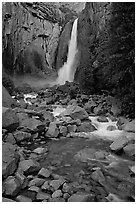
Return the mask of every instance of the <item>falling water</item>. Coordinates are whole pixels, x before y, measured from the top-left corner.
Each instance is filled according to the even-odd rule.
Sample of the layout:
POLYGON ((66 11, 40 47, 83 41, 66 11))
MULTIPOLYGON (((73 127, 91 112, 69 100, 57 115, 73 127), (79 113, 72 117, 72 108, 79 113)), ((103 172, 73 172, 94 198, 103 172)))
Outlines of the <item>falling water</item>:
POLYGON ((77 48, 77 23, 78 19, 76 19, 73 24, 72 32, 71 33, 71 37, 69 45, 68 55, 67 58, 67 62, 64 63, 63 67, 59 69, 58 73, 57 84, 63 84, 67 81, 71 82, 73 81, 76 68, 74 64, 75 62, 75 58, 78 51, 77 48))

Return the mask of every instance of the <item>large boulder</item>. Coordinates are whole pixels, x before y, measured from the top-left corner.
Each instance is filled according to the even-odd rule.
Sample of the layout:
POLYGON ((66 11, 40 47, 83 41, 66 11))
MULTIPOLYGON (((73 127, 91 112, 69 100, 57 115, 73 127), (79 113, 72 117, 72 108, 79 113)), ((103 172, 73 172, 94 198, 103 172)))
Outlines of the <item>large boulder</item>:
POLYGON ((19 124, 19 119, 15 111, 11 109, 3 107, 2 110, 2 128, 7 129, 11 131, 12 131, 12 130, 17 128, 19 124))
POLYGON ((9 143, 3 143, 2 146, 2 174, 3 178, 7 178, 6 177, 13 174, 17 168, 19 160, 19 155, 17 154, 15 146, 9 143))
POLYGON ((34 118, 27 118, 29 119, 22 120, 20 124, 20 128, 21 128, 25 131, 35 132, 39 130, 40 128, 41 130, 41 126, 44 130, 44 126, 41 121, 34 118))
POLYGON ((86 112, 84 108, 82 108, 79 106, 77 106, 69 105, 65 111, 60 114, 63 116, 69 116, 73 119, 75 120, 78 119, 83 120, 84 119, 88 119, 88 117, 89 117, 87 112, 86 112))
POLYGON ((116 152, 122 149, 123 149, 123 147, 127 145, 128 141, 129 141, 126 136, 120 136, 122 137, 118 137, 110 146, 110 148, 111 150, 116 152))
POLYGON ((77 127, 77 132, 92 132, 96 130, 97 130, 94 125, 91 124, 91 122, 84 122, 82 123, 81 124, 81 125, 77 127))
POLYGON ((17 105, 16 101, 12 98, 4 86, 2 86, 2 106, 10 108, 13 106, 16 106, 17 105))

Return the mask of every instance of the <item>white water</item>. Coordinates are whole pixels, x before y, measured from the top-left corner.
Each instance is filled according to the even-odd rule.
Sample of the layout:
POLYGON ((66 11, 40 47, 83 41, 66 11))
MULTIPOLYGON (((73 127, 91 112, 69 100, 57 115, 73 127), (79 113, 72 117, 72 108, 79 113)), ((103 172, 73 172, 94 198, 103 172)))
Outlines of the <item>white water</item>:
POLYGON ((70 43, 69 44, 69 48, 68 52, 67 61, 63 66, 63 67, 59 69, 58 73, 57 84, 61 84, 59 85, 65 84, 66 81, 73 82, 74 78, 74 76, 76 68, 74 65, 75 61, 75 57, 78 51, 77 48, 77 23, 78 19, 76 19, 73 24, 71 35, 70 43))

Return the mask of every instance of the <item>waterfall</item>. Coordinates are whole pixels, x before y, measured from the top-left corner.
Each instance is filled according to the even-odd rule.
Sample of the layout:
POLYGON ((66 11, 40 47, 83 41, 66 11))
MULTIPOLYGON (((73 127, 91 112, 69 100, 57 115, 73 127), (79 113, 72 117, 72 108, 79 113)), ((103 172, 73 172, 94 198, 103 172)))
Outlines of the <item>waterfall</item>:
POLYGON ((66 81, 73 82, 74 78, 75 71, 76 69, 75 62, 75 58, 78 51, 77 48, 77 23, 78 19, 76 19, 73 24, 71 35, 71 38, 69 44, 69 48, 67 58, 67 62, 65 62, 63 66, 59 69, 58 73, 57 84, 65 84, 66 81))

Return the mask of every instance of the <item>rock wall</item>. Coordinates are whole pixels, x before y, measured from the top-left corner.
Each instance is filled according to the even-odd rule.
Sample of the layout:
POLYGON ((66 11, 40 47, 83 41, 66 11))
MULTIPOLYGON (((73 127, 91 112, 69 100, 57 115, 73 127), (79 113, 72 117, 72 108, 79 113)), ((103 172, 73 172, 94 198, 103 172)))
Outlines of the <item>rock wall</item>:
POLYGON ((58 44, 59 37, 60 33, 60 27, 59 23, 61 19, 56 9, 52 9, 43 3, 3 3, 3 64, 5 68, 9 73, 13 74, 14 71, 21 73, 36 72, 39 70, 45 71, 49 68, 53 68, 54 66, 56 51, 58 44), (8 55, 8 60, 6 59, 8 55))
POLYGON ((104 89, 121 98, 124 98, 124 102, 130 100, 132 108, 134 103, 135 77, 135 66, 134 62, 135 44, 135 4, 132 2, 95 2, 91 3, 87 2, 84 11, 79 15, 78 26, 78 48, 80 57, 79 58, 79 64, 75 76, 75 80, 79 83, 81 87, 87 91, 92 92, 100 92, 100 90, 104 89))

